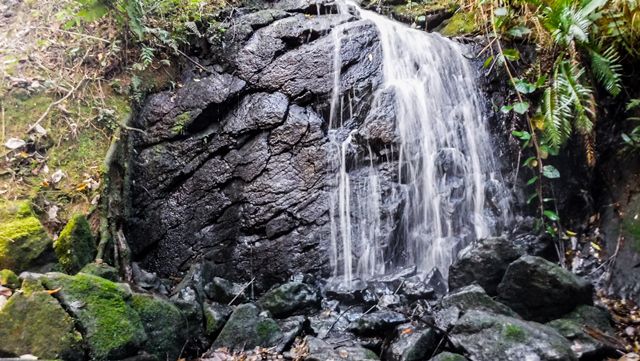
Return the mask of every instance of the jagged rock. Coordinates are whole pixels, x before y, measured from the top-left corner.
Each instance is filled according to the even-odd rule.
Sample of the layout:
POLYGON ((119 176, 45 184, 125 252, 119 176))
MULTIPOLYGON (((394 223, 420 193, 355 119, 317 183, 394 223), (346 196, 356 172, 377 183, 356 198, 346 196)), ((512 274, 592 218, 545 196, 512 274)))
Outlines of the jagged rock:
MULTIPOLYGON (((369 288, 370 284, 358 279, 353 281, 350 286, 346 285, 339 279, 330 279, 325 286, 324 291, 327 298, 339 301, 345 304, 361 304, 376 303, 375 288, 373 291, 369 288)), ((389 291, 386 287, 385 291, 389 291)))
POLYGON ((0 268, 7 268, 19 273, 45 264, 52 259, 52 242, 39 220, 35 216, 28 201, 20 202, 8 202, 1 205, 0 216, 0 268))
POLYGON ((430 361, 468 361, 468 359, 461 355, 449 352, 443 352, 439 354, 430 359, 430 361))
POLYGON ((463 350, 470 359, 480 361, 516 361, 529 360, 552 361, 574 361, 578 359, 571 349, 570 344, 565 338, 552 328, 544 325, 507 316, 490 313, 478 310, 471 310, 464 314, 457 322, 449 336, 454 345, 463 350))
POLYGON ((385 359, 392 361, 417 361, 427 359, 433 352, 437 346, 438 341, 440 337, 434 329, 430 328, 417 327, 411 324, 406 324, 396 327, 395 336, 385 354, 385 359))
POLYGON ((51 273, 41 278, 43 284, 49 290, 59 290, 54 294, 83 330, 84 339, 88 347, 91 358, 97 360, 110 360, 124 358, 135 354, 147 340, 143 324, 137 312, 128 302, 132 295, 129 289, 123 284, 118 284, 98 277, 80 273, 74 276, 70 276, 58 273, 51 273))
POLYGON ((258 308, 252 304, 242 304, 236 308, 225 325, 213 344, 213 348, 227 347, 231 349, 251 349, 258 346, 265 347, 269 347, 276 346, 283 336, 279 325, 272 319, 262 314, 258 308))
POLYGON ((205 335, 213 340, 217 336, 224 326, 233 311, 232 307, 224 304, 212 303, 214 304, 204 304, 203 307, 205 322, 205 335))
POLYGON ((56 255, 60 264, 67 273, 72 274, 76 273, 95 258, 96 252, 96 244, 89 224, 85 216, 80 214, 76 214, 70 219, 53 244, 56 255))
POLYGON ((185 353, 194 352, 200 352, 210 346, 211 342, 205 334, 205 318, 202 306, 201 304, 195 301, 189 301, 182 299, 172 299, 172 303, 181 311, 187 324, 186 331, 188 338, 185 345, 185 353))
POLYGON ((92 275, 106 279, 115 282, 121 281, 117 269, 105 263, 89 263, 82 268, 78 273, 83 273, 92 275))
POLYGON ((212 281, 204 286, 204 290, 208 298, 213 301, 227 304, 228 303, 235 299, 235 303, 241 303, 247 300, 244 294, 243 285, 231 282, 231 281, 218 277, 214 277, 212 281))
POLYGON ((188 302, 193 302, 202 303, 203 299, 207 295, 206 291, 204 270, 205 266, 201 263, 194 263, 189 270, 184 276, 178 285, 173 288, 171 299, 174 300, 182 300, 188 302))
POLYGON ((603 359, 614 351, 612 346, 592 337, 586 330, 591 329, 597 330, 598 332, 611 337, 615 337, 615 332, 611 325, 611 321, 607 312, 599 308, 585 305, 579 305, 575 310, 559 319, 548 322, 547 325, 555 329, 571 342, 571 347, 580 360, 588 360, 603 359))
POLYGON ((447 290, 447 286, 443 276, 435 267, 434 269, 427 274, 420 274, 406 278, 405 278, 401 288, 400 287, 399 293, 404 295, 411 301, 422 299, 436 298, 445 294, 447 290))
POLYGON ((258 303, 262 308, 268 310, 275 318, 284 318, 296 314, 300 314, 318 308, 320 301, 320 296, 317 290, 306 284, 298 282, 290 282, 284 284, 269 291, 261 297, 258 303))
POLYGON ((147 294, 133 294, 131 301, 131 306, 139 316, 147 336, 147 340, 144 345, 144 351, 154 356, 159 360, 177 360, 181 355, 184 346, 188 338, 186 320, 182 313, 175 305, 168 301, 159 297, 147 294))
POLYGON ((407 317, 400 313, 388 310, 382 310, 369 313, 364 315, 350 325, 348 329, 349 331, 361 336, 381 335, 398 325, 407 322, 407 317))
POLYGON ((309 320, 304 316, 294 316, 281 320, 277 321, 280 327, 282 333, 282 337, 277 344, 276 349, 280 352, 290 349, 294 342, 297 336, 301 336, 303 332, 309 328, 309 320))
POLYGON ((496 237, 482 239, 470 244, 459 252, 456 262, 449 267, 449 287, 452 291, 457 288, 469 285, 475 282, 479 285, 490 295, 495 295, 497 292, 497 287, 501 280, 509 264, 517 259, 522 255, 522 251, 511 241, 503 237, 496 237))
POLYGON ((21 355, 30 354, 43 359, 60 359, 74 361, 80 361, 84 359, 84 352, 82 346, 82 336, 75 328, 74 320, 68 315, 55 298, 45 292, 41 285, 37 290, 25 290, 13 294, 5 305, 0 308, 0 357, 17 357, 21 355))
POLYGON ((592 286, 589 282, 554 264, 539 257, 531 256, 524 256, 509 265, 502 281, 498 287, 499 300, 509 306, 525 319, 540 321, 547 321, 557 318, 570 311, 579 304, 592 304, 592 286))
POLYGON ((357 361, 380 360, 373 351, 357 346, 348 346, 336 347, 320 339, 313 337, 306 337, 305 341, 307 349, 306 356, 303 360, 310 361, 323 361, 334 360, 357 361))

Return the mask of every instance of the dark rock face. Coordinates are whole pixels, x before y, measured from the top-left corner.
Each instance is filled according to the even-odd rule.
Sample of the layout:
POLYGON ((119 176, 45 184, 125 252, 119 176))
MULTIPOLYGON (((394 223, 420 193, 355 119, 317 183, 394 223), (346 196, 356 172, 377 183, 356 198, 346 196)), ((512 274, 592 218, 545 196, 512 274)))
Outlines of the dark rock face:
POLYGON ((395 336, 385 354, 385 359, 393 361, 414 361, 423 360, 429 357, 434 351, 437 346, 439 337, 436 331, 430 328, 416 327, 410 324, 405 325, 401 325, 397 328, 395 336))
POLYGON ((498 287, 498 293, 499 299, 526 319, 544 322, 560 317, 569 312, 579 304, 592 304, 592 287, 591 283, 556 265, 539 257, 531 256, 523 256, 509 266, 502 281, 498 287))
MULTIPOLYGON (((296 272, 323 273, 328 269, 329 216, 327 185, 330 168, 327 158, 328 107, 333 85, 334 39, 330 32, 337 27, 348 36, 341 41, 339 54, 342 71, 339 88, 346 94, 350 94, 355 111, 366 116, 372 92, 381 81, 381 55, 377 32, 372 24, 349 15, 330 14, 317 16, 318 9, 329 12, 325 5, 312 2, 301 4, 284 2, 277 5, 282 9, 269 9, 243 15, 231 22, 220 47, 214 38, 209 38, 219 58, 199 60, 210 70, 190 69, 183 74, 183 86, 175 91, 165 91, 148 97, 133 125, 145 132, 132 132, 128 141, 129 160, 128 189, 130 211, 126 218, 125 232, 135 259, 146 269, 164 277, 185 272, 196 259, 202 258, 211 265, 214 274, 236 281, 248 281, 256 275, 255 286, 260 289, 283 281, 296 272)), ((393 140, 372 127, 367 134, 388 141, 393 140)))

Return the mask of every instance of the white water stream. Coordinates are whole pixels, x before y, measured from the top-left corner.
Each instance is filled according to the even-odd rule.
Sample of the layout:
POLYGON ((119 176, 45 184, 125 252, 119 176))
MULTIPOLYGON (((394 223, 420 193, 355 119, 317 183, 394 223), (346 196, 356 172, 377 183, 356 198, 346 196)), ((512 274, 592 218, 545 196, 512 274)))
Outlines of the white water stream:
MULTIPOLYGON (((390 93, 394 94, 396 144, 389 151, 395 159, 378 159, 371 151, 358 162, 348 161, 349 153, 355 146, 352 136, 330 131, 337 188, 332 197, 332 258, 335 276, 342 276, 345 283, 349 285, 354 278, 367 278, 388 272, 394 268, 414 265, 422 272, 436 267, 446 276, 457 251, 472 240, 497 233, 510 220, 509 193, 505 188, 496 161, 475 73, 465 54, 464 46, 435 34, 409 28, 375 13, 361 9, 355 3, 341 4, 343 12, 348 6, 355 7, 361 19, 373 22, 378 30, 382 48, 384 80, 377 92, 372 107, 379 106, 378 98, 390 93), (393 181, 398 187, 383 192, 382 183, 388 175, 381 173, 381 169, 393 169, 393 181), (388 224, 394 222, 387 208, 389 204, 400 204, 398 226, 389 231, 388 224)), ((336 47, 334 58, 335 77, 331 127, 335 129, 346 123, 342 115, 350 100, 340 96, 340 48, 342 31, 333 30, 336 47)))

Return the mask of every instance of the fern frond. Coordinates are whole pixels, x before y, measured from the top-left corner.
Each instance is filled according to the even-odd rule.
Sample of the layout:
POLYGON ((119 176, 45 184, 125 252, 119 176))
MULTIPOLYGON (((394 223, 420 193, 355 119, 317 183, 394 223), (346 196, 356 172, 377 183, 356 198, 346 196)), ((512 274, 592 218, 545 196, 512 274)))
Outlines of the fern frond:
POLYGON ((546 89, 543 95, 542 106, 544 125, 544 132, 543 134, 547 143, 555 147, 558 147, 564 143, 570 136, 572 129, 569 112, 566 104, 564 104, 559 101, 556 87, 552 85, 546 89))
POLYGON ((574 123, 575 129, 583 134, 587 134, 591 132, 593 127, 593 123, 591 119, 594 115, 594 107, 591 89, 581 83, 580 80, 584 73, 584 69, 577 65, 571 65, 568 61, 564 61, 559 64, 559 73, 557 78, 559 90, 559 97, 564 104, 569 104, 573 111, 575 118, 574 123))
POLYGON ((591 67, 597 79, 611 95, 616 96, 619 94, 622 88, 622 84, 621 77, 622 67, 619 63, 620 57, 615 48, 609 47, 606 51, 600 54, 594 50, 590 50, 591 58, 591 67))

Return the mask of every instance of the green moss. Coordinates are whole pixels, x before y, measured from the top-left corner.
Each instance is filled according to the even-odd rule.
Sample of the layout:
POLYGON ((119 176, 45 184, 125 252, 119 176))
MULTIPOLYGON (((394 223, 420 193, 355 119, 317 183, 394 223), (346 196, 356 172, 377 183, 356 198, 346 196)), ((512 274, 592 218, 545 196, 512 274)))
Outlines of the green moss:
POLYGON ((175 360, 179 358, 182 347, 187 339, 185 319, 179 309, 171 303, 163 299, 146 294, 134 294, 131 301, 132 306, 139 316, 143 324, 148 337, 144 350, 155 356, 160 360, 175 360))
POLYGON ((450 37, 455 36, 474 33, 478 31, 478 26, 475 18, 475 14, 470 12, 465 12, 459 11, 452 16, 440 31, 442 35, 450 37))
POLYGON ((634 196, 628 206, 622 223, 623 231, 626 235, 626 239, 630 240, 633 248, 636 252, 640 252, 640 197, 634 196))
POLYGON ((175 117, 174 122, 174 124, 171 129, 173 133, 179 134, 183 134, 184 131, 187 124, 191 119, 191 116, 189 112, 184 112, 175 117))
POLYGON ((78 272, 88 274, 103 278, 115 282, 119 282, 119 277, 117 269, 105 263, 89 263, 78 272))
POLYGON ((0 223, 0 268, 4 268, 11 269, 17 272, 22 272, 40 263, 50 249, 51 241, 38 219, 34 217, 27 202, 5 204, 2 214, 3 219, 0 223))
POLYGON ((18 276, 12 271, 8 269, 4 269, 0 270, 0 285, 14 289, 19 287, 20 286, 20 282, 18 276))
POLYGON ((6 354, 18 356, 25 354, 31 354, 44 359, 82 360, 85 356, 82 347, 82 336, 75 329, 74 322, 55 299, 45 291, 15 293, 0 311, 0 346, 0 354, 6 354))
POLYGON ((280 333, 280 328, 274 320, 270 319, 261 319, 256 325, 256 332, 259 339, 264 340, 270 340, 274 334, 280 333))
POLYGON ((503 335, 507 340, 521 342, 525 340, 526 339, 526 335, 524 330, 520 326, 512 324, 506 324, 503 328, 502 333, 503 335))
POLYGON ((132 296, 126 287, 101 278, 80 273, 74 276, 70 276, 62 274, 50 274, 42 281, 48 289, 61 289, 55 294, 75 317, 84 331, 84 336, 88 346, 91 357, 96 360, 118 359, 128 356, 142 345, 146 340, 146 335, 140 318, 135 311, 126 301, 132 296))
POLYGON ((409 2, 405 4, 395 5, 392 9, 392 14, 396 17, 409 21, 419 22, 419 17, 439 11, 455 11, 457 6, 454 1, 444 0, 433 0, 435 1, 415 2, 409 2))
POLYGON ((77 272, 83 267, 94 259, 96 252, 96 247, 94 238, 91 231, 90 226, 86 218, 82 215, 76 213, 69 221, 53 245, 58 260, 66 272, 72 274, 77 272))

